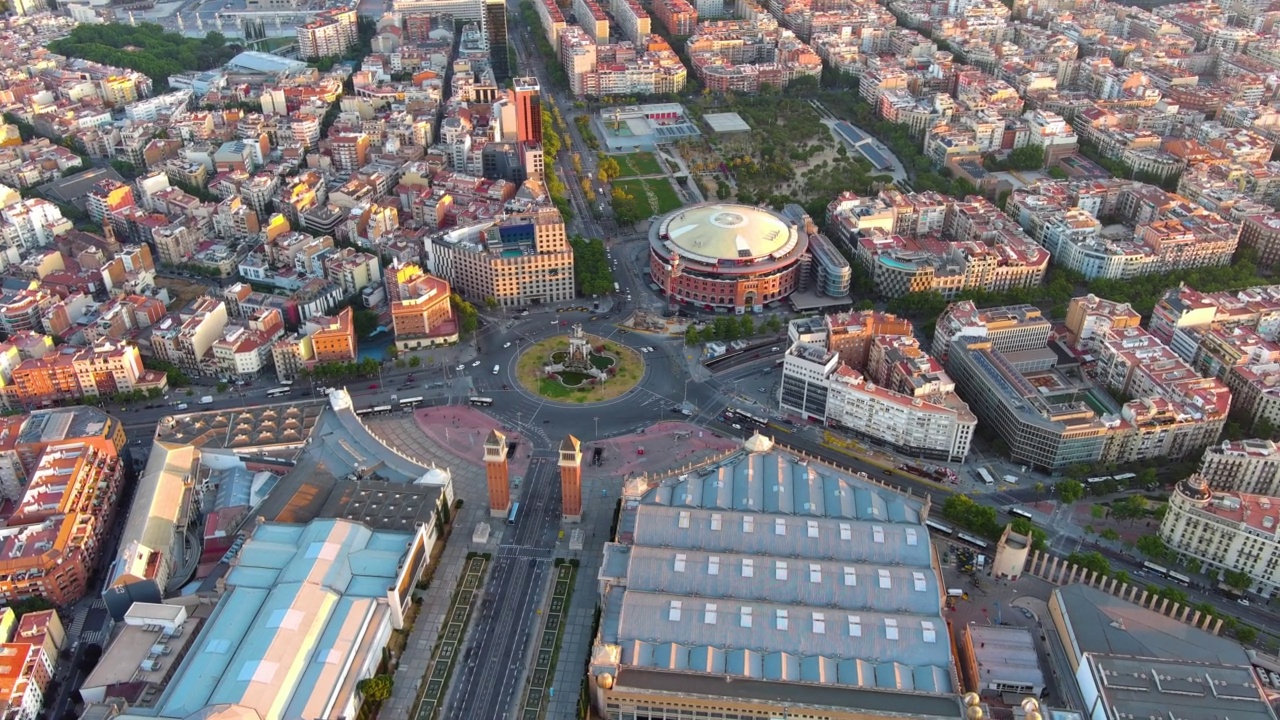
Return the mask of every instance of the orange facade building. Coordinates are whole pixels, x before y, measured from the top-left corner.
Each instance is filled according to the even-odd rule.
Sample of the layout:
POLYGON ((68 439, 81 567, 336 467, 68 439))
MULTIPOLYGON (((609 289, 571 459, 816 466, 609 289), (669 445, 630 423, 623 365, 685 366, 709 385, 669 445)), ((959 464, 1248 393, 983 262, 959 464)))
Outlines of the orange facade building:
POLYGON ((417 265, 407 264, 389 270, 388 285, 388 296, 391 300, 392 320, 396 343, 399 349, 404 350, 447 344, 457 341, 458 333, 450 301, 451 291, 449 283, 443 279, 424 273, 417 265))
POLYGON ((314 352, 314 357, 317 362, 353 362, 357 357, 356 340, 352 309, 348 307, 340 311, 336 317, 329 318, 327 325, 315 331, 311 336, 314 352))

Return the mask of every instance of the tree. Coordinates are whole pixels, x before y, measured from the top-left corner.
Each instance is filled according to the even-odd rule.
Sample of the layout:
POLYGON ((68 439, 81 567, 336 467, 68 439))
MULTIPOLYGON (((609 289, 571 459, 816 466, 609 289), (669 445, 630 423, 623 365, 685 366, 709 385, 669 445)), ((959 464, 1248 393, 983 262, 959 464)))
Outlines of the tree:
POLYGON ((384 350, 384 359, 389 360, 397 360, 399 353, 399 347, 393 343, 384 350))
POLYGON ((1077 565, 1088 570, 1096 571, 1101 575, 1109 575, 1111 571, 1110 565, 1106 558, 1096 551, 1092 551, 1085 553, 1076 552, 1069 554, 1066 561, 1077 565))
POLYGON ((1146 516, 1147 512, 1147 506, 1146 499, 1139 495, 1131 495, 1120 500, 1114 503, 1112 507, 1112 515, 1119 520, 1129 520, 1131 526, 1134 520, 1146 516))
POLYGON ((1038 497, 1042 497, 1046 490, 1046 485, 1043 481, 1038 481, 1034 484, 1033 489, 1037 496, 1038 497))
POLYGON ((685 338, 686 345, 692 346, 697 344, 701 341, 699 329, 692 324, 686 327, 685 338))
POLYGON ((1222 579, 1228 586, 1237 590, 1244 590, 1249 588, 1251 584, 1251 578, 1246 572, 1231 570, 1225 570, 1222 574, 1222 579))
POLYGON ((216 392, 221 395, 227 392, 228 388, 228 384, 225 382, 219 382, 216 387, 216 392))
POLYGON ((1140 537, 1136 544, 1136 548, 1147 557, 1153 560, 1164 560, 1168 559, 1170 552, 1163 540, 1157 535, 1151 534, 1140 537))
POLYGON ((1101 538, 1111 541, 1118 541, 1121 537, 1119 533, 1113 528, 1105 528, 1100 534, 1101 538))
POLYGON ((380 674, 360 681, 357 685, 357 689, 365 699, 376 702, 380 702, 390 698, 394 683, 393 678, 388 675, 380 674))
POLYGON ((1245 625, 1240 625, 1235 630, 1234 634, 1237 640, 1245 644, 1251 644, 1255 642, 1258 634, 1256 629, 1251 626, 1245 625))
POLYGON ((422 362, 421 357, 414 355, 409 358, 408 363, 409 367, 416 368, 420 366, 422 362))
POLYGON ((1070 505, 1080 500, 1084 494, 1084 485, 1077 480, 1067 479, 1056 484, 1055 488, 1062 502, 1070 505))
POLYGON ((478 313, 472 304, 465 300, 456 293, 452 293, 450 299, 455 315, 458 319, 459 324, 459 328, 462 334, 469 335, 477 330, 479 326, 479 320, 478 313))

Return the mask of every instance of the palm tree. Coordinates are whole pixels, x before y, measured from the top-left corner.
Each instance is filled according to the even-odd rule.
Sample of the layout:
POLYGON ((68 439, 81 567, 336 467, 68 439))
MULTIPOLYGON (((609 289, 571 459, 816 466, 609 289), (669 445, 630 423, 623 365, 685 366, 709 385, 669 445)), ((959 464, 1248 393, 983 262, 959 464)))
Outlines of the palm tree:
POLYGON ((1043 497, 1046 487, 1044 482, 1036 482, 1034 485, 1034 489, 1038 497, 1043 497))

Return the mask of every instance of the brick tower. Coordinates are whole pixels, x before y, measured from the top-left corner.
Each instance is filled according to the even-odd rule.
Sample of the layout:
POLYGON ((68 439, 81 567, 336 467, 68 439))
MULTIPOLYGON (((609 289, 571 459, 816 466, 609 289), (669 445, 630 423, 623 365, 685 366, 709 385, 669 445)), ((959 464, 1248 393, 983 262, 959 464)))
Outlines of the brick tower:
POLYGON ((511 507, 507 455, 507 443, 504 435, 493 429, 484 444, 484 458, 486 469, 490 514, 493 517, 505 517, 511 507))
POLYGON ((580 442, 577 438, 571 435, 567 435, 560 446, 559 453, 559 461, 562 495, 562 520, 566 522, 580 522, 582 513, 581 469, 582 457, 580 442))

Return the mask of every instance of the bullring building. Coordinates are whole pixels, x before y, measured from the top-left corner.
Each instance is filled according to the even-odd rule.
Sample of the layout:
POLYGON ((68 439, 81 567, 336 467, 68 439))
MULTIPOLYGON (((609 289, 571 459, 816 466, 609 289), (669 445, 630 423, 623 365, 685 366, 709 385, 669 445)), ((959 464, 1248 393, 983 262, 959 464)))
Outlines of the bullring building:
POLYGON ((926 527, 930 501, 905 496, 875 482, 773 448, 773 442, 758 434, 713 467, 665 479, 633 478, 626 483, 615 541, 606 545, 599 576, 601 619, 590 661, 591 699, 598 712, 610 720, 647 720, 678 718, 857 720, 880 718, 961 718, 948 629, 941 613, 944 590, 926 527))
POLYGON ((654 282, 677 302, 706 310, 728 310, 738 314, 763 311, 766 304, 782 300, 806 284, 812 259, 810 252, 811 233, 816 234, 810 223, 754 206, 720 203, 702 203, 675 210, 652 224, 649 231, 651 276, 654 282))

